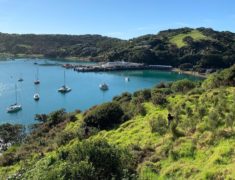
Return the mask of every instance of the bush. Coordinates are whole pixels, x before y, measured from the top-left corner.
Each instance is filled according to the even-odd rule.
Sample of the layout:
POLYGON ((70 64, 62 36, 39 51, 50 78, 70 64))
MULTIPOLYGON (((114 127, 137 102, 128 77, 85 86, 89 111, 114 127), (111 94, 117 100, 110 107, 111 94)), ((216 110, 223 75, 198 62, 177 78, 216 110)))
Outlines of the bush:
POLYGON ((184 80, 175 81, 177 82, 172 83, 172 90, 174 90, 176 92, 186 92, 194 88, 195 87, 195 83, 194 82, 187 79, 182 79, 184 80))
POLYGON ((149 121, 150 127, 152 132, 156 132, 160 134, 161 135, 165 134, 167 130, 167 122, 165 118, 161 115, 158 115, 156 119, 152 119, 149 121))
MULTIPOLYGON (((72 179, 89 179, 91 173, 93 178, 95 177, 98 179, 121 179, 124 175, 124 169, 128 170, 128 172, 132 172, 132 162, 130 154, 125 151, 107 143, 107 142, 103 140, 99 140, 93 141, 88 140, 80 143, 70 152, 68 158, 71 163, 71 169, 72 179)), ((66 178, 71 178, 70 176, 66 178)))
POLYGON ((151 98, 151 90, 147 89, 139 91, 133 93, 133 101, 136 103, 142 103, 150 100, 151 98))
POLYGON ((145 116, 147 112, 146 111, 145 106, 144 108, 143 104, 138 104, 135 106, 135 110, 133 111, 135 111, 135 115, 139 115, 139 114, 143 116, 145 116))
POLYGON ((17 124, 14 125, 7 123, 5 124, 0 125, 0 137, 4 142, 5 143, 11 142, 12 143, 19 143, 24 139, 26 135, 25 131, 25 127, 23 125, 17 124))
POLYGON ((55 126, 60 123, 64 121, 66 119, 65 116, 66 114, 65 109, 62 109, 55 111, 49 114, 47 119, 47 123, 48 122, 50 127, 55 126))
POLYGON ((159 91, 155 89, 152 90, 152 96, 151 94, 152 98, 151 99, 153 104, 158 105, 163 105, 167 103, 166 95, 160 91, 159 91))
POLYGON ((97 128, 104 129, 109 128, 116 124, 119 124, 124 113, 123 112, 120 106, 116 103, 110 102, 112 103, 106 103, 96 107, 89 111, 87 113, 84 118, 84 121, 87 126, 92 126, 97 128))

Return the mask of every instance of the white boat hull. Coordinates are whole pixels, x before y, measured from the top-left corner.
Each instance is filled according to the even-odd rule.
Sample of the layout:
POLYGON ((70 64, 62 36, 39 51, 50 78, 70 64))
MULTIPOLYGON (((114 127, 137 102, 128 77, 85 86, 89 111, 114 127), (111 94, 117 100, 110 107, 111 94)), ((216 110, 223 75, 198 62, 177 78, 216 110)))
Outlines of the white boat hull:
POLYGON ((23 107, 19 104, 16 104, 12 105, 7 108, 7 112, 10 113, 17 112, 21 110, 22 108, 23 107))
POLYGON ((34 98, 35 101, 38 101, 40 98, 39 94, 35 94, 33 98, 34 98))
POLYGON ((72 89, 68 87, 62 87, 58 89, 58 92, 63 93, 67 93, 71 91, 72 89))

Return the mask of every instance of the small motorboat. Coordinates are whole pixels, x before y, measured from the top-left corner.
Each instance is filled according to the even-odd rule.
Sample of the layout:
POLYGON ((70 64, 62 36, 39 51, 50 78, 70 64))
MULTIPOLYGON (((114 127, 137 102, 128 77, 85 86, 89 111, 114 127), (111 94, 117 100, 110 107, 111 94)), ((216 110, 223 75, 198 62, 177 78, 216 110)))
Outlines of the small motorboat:
POLYGON ((37 93, 35 93, 33 97, 35 101, 38 101, 40 99, 40 95, 37 93))
POLYGON ((125 81, 128 82, 130 81, 129 77, 125 77, 125 81))
POLYGON ((24 78, 19 78, 18 81, 19 82, 25 81, 22 79, 24 78))
POLYGON ((108 90, 108 85, 104 83, 103 83, 99 85, 99 88, 104 91, 108 90))

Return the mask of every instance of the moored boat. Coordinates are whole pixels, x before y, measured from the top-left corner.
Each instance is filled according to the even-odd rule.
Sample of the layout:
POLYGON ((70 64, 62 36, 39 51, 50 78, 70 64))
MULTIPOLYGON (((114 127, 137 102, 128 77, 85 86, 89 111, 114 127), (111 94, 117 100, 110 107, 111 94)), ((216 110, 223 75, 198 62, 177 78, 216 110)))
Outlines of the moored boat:
POLYGON ((8 113, 12 113, 20 111, 22 108, 22 106, 21 105, 17 103, 17 85, 15 85, 15 92, 16 100, 15 104, 13 104, 8 107, 6 108, 8 109, 6 109, 8 113))
POLYGON ((33 97, 35 101, 38 101, 40 99, 40 95, 37 93, 35 93, 33 97))
POLYGON ((104 91, 109 89, 108 85, 104 83, 103 83, 99 85, 99 88, 104 91))
POLYGON ((66 80, 65 74, 65 70, 64 72, 64 85, 59 88, 58 91, 58 92, 63 93, 67 93, 71 91, 72 89, 70 87, 66 86, 66 83, 65 78, 66 80))

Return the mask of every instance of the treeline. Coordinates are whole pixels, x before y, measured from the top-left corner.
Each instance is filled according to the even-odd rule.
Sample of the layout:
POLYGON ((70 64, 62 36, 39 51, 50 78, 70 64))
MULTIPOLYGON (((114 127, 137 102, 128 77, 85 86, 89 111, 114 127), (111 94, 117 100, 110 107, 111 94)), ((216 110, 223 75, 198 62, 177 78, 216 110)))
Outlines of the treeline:
POLYGON ((0 33, 0 53, 5 54, 9 54, 15 56, 23 54, 24 55, 41 55, 45 57, 53 58, 76 57, 87 57, 92 59, 92 57, 98 57, 110 49, 117 44, 121 43, 123 41, 118 39, 100 36, 101 35, 83 35, 79 36, 73 35, 43 35, 27 34, 23 35, 15 34, 10 34, 0 33))
POLYGON ((216 69, 229 67, 235 63, 235 34, 230 32, 220 32, 205 28, 192 29, 190 28, 183 28, 179 29, 175 29, 162 31, 155 35, 147 35, 128 40, 123 40, 95 35, 85 35, 81 36, 65 35, 32 35, 0 34, 0 54, 11 54, 16 56, 20 54, 27 55, 40 55, 51 58, 62 58, 69 57, 86 58, 95 61, 113 61, 122 60, 150 64, 156 64, 171 65, 186 70, 204 71, 206 69, 216 69), (183 37, 178 39, 187 45, 184 46, 177 46, 177 41, 172 43, 172 39, 178 36, 182 36, 183 37), (197 39, 192 32, 195 32, 206 38, 197 39))

